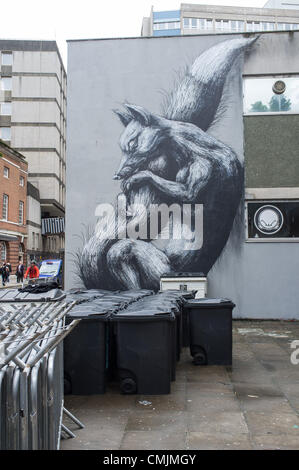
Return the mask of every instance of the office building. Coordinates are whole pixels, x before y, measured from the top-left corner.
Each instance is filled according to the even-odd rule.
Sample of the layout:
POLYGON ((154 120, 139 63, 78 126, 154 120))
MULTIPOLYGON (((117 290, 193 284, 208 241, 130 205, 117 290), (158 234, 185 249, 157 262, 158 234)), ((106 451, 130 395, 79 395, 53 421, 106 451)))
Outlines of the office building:
POLYGON ((284 9, 283 2, 270 1, 262 8, 240 7, 182 3, 180 10, 156 12, 152 8, 149 17, 143 18, 141 36, 169 36, 199 34, 211 34, 237 32, 280 31, 291 31, 299 29, 299 3, 291 5, 292 9, 284 9))
MULTIPOLYGON (((55 41, 40 41, 0 40, 0 139, 25 156, 28 163, 28 181, 38 190, 41 210, 41 220, 55 218, 59 222, 64 218, 65 208, 65 163, 66 143, 65 139, 66 125, 66 73, 55 41)), ((51 252, 53 256, 59 256, 64 248, 64 232, 59 230, 53 233, 51 228, 53 224, 46 224, 50 231, 42 231, 42 222, 32 224, 32 218, 29 209, 28 214, 28 226, 31 226, 28 252, 35 252, 37 258, 43 257, 43 252, 51 252)))

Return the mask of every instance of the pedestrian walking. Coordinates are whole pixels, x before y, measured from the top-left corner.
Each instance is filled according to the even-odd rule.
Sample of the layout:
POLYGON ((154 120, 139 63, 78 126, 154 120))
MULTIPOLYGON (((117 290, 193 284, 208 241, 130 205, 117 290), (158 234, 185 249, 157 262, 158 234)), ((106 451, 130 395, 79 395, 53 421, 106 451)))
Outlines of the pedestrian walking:
POLYGON ((19 263, 16 269, 16 274, 15 272, 17 279, 17 283, 23 283, 24 273, 24 266, 22 262, 20 260, 19 263))
POLYGON ((9 270, 5 261, 4 261, 0 270, 1 272, 2 282, 2 284, 4 287, 7 281, 8 275, 9 270))
POLYGON ((10 275, 12 271, 11 265, 8 261, 6 264, 7 268, 7 282, 10 282, 10 275))
POLYGON ((35 261, 31 261, 31 263, 29 267, 27 269, 25 275, 24 274, 25 280, 29 275, 29 279, 34 279, 39 277, 39 270, 37 266, 36 265, 35 261))

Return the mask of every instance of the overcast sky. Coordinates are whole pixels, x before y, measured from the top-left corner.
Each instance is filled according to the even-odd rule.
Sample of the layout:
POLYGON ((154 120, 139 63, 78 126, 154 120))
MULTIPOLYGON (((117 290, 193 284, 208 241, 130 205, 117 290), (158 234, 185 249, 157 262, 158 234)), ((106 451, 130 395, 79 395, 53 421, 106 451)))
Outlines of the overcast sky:
MULTIPOLYGON (((113 37, 125 37, 140 36, 142 18, 149 15, 152 4, 155 11, 179 9, 181 1, 172 0, 66 0, 9 0, 2 6, 1 39, 33 39, 56 40, 66 67, 67 52, 66 39, 73 39, 113 37)), ((267 0, 205 0, 201 4, 261 7, 265 4, 267 0)), ((194 1, 188 2, 183 3, 201 3, 194 1)))

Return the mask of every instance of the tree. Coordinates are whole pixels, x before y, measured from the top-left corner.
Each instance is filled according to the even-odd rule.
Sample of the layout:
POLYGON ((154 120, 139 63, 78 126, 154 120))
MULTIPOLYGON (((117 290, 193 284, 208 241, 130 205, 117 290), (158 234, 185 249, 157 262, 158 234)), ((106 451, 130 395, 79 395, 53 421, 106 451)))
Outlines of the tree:
POLYGON ((281 95, 273 95, 269 103, 269 111, 275 112, 284 111, 289 111, 291 108, 291 103, 290 99, 287 99, 283 94, 281 95))
POLYGON ((262 101, 258 101, 251 105, 250 113, 251 112, 265 112, 269 111, 267 105, 263 104, 262 101))

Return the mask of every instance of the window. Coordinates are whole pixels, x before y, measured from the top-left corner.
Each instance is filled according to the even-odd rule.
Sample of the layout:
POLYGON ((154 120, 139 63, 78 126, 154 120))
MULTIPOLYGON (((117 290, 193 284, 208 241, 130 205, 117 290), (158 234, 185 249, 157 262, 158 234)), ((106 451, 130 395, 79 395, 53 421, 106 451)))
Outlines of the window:
POLYGON ((205 26, 205 22, 206 24, 205 19, 200 18, 199 21, 199 29, 205 29, 206 25, 205 26))
POLYGON ((153 24, 153 30, 159 30, 176 29, 180 29, 180 22, 176 21, 178 22, 174 22, 158 23, 153 24))
POLYGON ((298 93, 299 85, 299 76, 286 77, 281 75, 280 76, 250 77, 244 79, 244 114, 257 113, 294 113, 299 114, 299 97, 298 93))
POLYGON ((238 26, 238 31, 244 31, 245 27, 245 22, 243 21, 239 21, 237 22, 238 26))
POLYGON ((222 24, 221 20, 215 20, 215 26, 216 30, 221 30, 222 28, 222 24))
POLYGON ((24 246, 21 242, 19 245, 19 252, 18 257, 19 255, 19 259, 23 264, 23 261, 25 250, 24 246))
POLYGON ((0 105, 0 114, 3 115, 7 115, 11 116, 12 108, 12 104, 9 102, 2 102, 0 105))
POLYGON ((211 19, 197 18, 183 18, 183 27, 186 29, 199 29, 204 30, 209 29, 213 29, 213 20, 211 19))
POLYGON ((237 21, 233 20, 231 22, 231 29, 232 31, 236 31, 237 29, 237 21))
POLYGON ((253 22, 253 31, 259 31, 261 30, 261 26, 260 22, 253 22))
POLYGON ((6 261, 7 255, 6 243, 4 242, 0 242, 0 250, 1 262, 2 262, 6 261))
POLYGON ((3 193, 3 197, 2 214, 2 219, 7 221, 8 219, 8 195, 4 194, 3 193))
POLYGON ((25 180, 23 176, 20 176, 20 184, 19 182, 20 186, 24 187, 24 184, 25 180))
POLYGON ((210 30, 213 29, 213 20, 211 19, 206 19, 206 29, 210 30))
POLYGON ((10 77, 2 77, 1 80, 1 89, 4 91, 11 91, 12 89, 12 78, 10 77))
POLYGON ((2 139, 4 141, 10 141, 11 139, 11 128, 9 127, 0 127, 0 139, 2 139))
POLYGON ((19 201, 19 224, 23 224, 24 220, 24 203, 23 201, 19 201))
POLYGON ((251 22, 247 21, 246 28, 247 26, 247 31, 249 32, 253 31, 253 22, 251 22))
POLYGON ((283 238, 288 239, 295 238, 299 238, 299 201, 247 201, 247 226, 248 230, 247 237, 249 239, 264 239, 283 238))
POLYGON ((4 65, 11 66, 13 63, 13 56, 12 52, 2 52, 1 64, 4 65))
POLYGON ((9 168, 8 167, 4 167, 3 175, 5 178, 9 178, 9 168))

